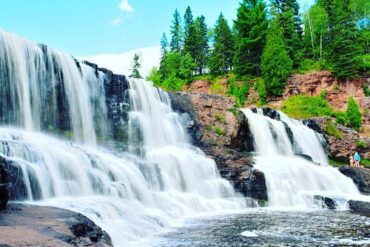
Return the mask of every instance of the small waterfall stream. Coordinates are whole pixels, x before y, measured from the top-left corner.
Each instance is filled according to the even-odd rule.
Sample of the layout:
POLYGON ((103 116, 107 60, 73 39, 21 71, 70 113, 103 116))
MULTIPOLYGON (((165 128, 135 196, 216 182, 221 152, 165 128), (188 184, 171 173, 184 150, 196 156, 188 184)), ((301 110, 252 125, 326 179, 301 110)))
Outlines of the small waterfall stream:
MULTIPOLYGON (((362 197, 352 180, 339 172, 338 169, 328 166, 327 159, 321 143, 322 137, 298 121, 290 119, 279 111, 282 121, 278 121, 265 116, 259 108, 255 114, 250 109, 242 109, 247 119, 254 139, 254 143, 257 153, 255 159, 255 168, 260 170, 265 174, 268 193, 268 204, 270 207, 307 209, 320 207, 314 197, 318 195, 327 196, 331 198, 347 199, 351 198, 362 197), (293 145, 290 141, 284 123, 289 127, 293 134, 293 145), (297 151, 300 154, 306 155, 312 158, 313 162, 296 155, 297 151)), ((342 207, 345 207, 346 200, 342 201, 342 207)), ((340 200, 336 202, 340 204, 340 200)))

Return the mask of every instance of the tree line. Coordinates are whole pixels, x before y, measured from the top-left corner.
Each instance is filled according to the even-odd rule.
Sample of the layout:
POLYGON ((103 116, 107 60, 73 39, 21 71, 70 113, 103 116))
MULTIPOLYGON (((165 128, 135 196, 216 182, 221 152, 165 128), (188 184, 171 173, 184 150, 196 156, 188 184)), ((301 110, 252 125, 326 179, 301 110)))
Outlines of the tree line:
MULTIPOLYGON (((224 76, 232 74, 240 81, 258 80, 258 89, 262 89, 260 93, 269 96, 282 95, 288 76, 294 72, 303 72, 313 69, 327 69, 332 70, 339 80, 343 80, 356 78, 360 73, 369 72, 370 67, 369 42, 370 38, 369 21, 369 0, 319 0, 301 15, 298 0, 272 0, 268 3, 262 0, 243 0, 238 7, 236 20, 231 25, 221 12, 213 28, 208 27, 203 15, 194 18, 191 8, 188 6, 183 16, 175 9, 170 29, 170 38, 164 33, 161 40, 161 59, 159 69, 154 68, 149 77, 155 84, 169 90, 180 90, 195 78, 206 75, 211 76, 224 76)), ((242 85, 238 88, 245 90, 247 86, 242 85)))

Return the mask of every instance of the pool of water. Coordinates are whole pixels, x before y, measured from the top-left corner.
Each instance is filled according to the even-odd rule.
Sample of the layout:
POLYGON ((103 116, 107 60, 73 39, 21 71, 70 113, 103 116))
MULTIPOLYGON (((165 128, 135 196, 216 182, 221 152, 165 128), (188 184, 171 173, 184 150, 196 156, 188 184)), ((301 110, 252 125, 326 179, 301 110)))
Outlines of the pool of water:
POLYGON ((236 214, 227 214, 212 216, 187 219, 177 225, 158 235, 151 237, 149 241, 146 245, 159 247, 200 246, 198 247, 221 246, 334 246, 370 246, 370 218, 345 211, 330 211, 328 210, 308 212, 274 211, 260 209, 236 214))

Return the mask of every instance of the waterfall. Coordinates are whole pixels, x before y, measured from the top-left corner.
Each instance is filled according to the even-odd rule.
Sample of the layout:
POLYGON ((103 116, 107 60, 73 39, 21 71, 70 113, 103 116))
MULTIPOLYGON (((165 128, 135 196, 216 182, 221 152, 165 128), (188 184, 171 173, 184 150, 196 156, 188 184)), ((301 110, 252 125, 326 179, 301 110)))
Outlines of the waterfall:
MULTIPOLYGON (((69 56, 41 45, 37 45, 11 34, 0 30, 0 156, 6 159, 12 174, 16 177, 11 198, 18 201, 41 205, 55 206, 83 213, 108 232, 115 246, 137 246, 139 241, 169 226, 177 219, 202 213, 210 213, 243 208, 247 206, 246 199, 237 194, 229 182, 221 178, 214 161, 206 157, 200 149, 190 145, 186 131, 180 123, 179 115, 172 111, 171 104, 168 94, 144 80, 129 80, 129 90, 128 97, 131 102, 128 117, 128 153, 100 146, 96 138, 109 138, 110 126, 107 122, 106 75, 95 68, 75 60, 69 56), (71 137, 74 141, 57 138, 60 130, 71 137)), ((121 139, 115 141, 122 142, 127 140, 121 139)), ((114 102, 121 108, 120 102, 114 102)))
MULTIPOLYGON (((96 75, 94 71, 85 64, 77 62, 71 57, 58 51, 50 49, 45 46, 35 44, 10 33, 0 30, 0 122, 21 127, 33 131, 61 129, 72 132, 71 136, 78 142, 95 144, 96 140, 94 128, 94 118, 91 99, 92 94, 90 85, 102 83, 101 75, 96 75)), ((96 99, 104 99, 104 95, 95 95, 96 99)))
MULTIPOLYGON (((265 175, 268 192, 268 205, 272 207, 307 208, 316 208, 320 206, 315 199, 316 195, 326 196, 336 199, 345 199, 361 197, 360 193, 352 180, 339 172, 338 169, 328 166, 327 160, 322 145, 322 137, 298 121, 289 118, 279 111, 281 121, 272 119, 263 115, 261 109, 254 113, 248 109, 242 109, 248 120, 249 126, 254 139, 254 143, 256 151, 255 164, 255 168, 263 172, 265 175), (291 143, 286 129, 289 128, 293 135, 293 143, 291 143), (295 153, 307 155, 312 158, 312 162, 303 158, 295 153)), ((339 204, 341 200, 336 201, 339 204)))

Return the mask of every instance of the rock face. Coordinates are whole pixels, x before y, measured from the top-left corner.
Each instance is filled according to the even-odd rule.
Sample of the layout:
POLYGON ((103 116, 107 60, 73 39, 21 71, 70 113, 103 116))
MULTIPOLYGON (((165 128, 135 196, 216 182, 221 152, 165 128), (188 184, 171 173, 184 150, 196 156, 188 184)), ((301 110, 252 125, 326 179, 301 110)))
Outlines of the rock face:
POLYGON ((110 238, 104 231, 88 218, 80 214, 70 211, 57 208, 49 207, 29 206, 17 204, 10 204, 6 210, 0 212, 0 245, 3 246, 75 246, 98 246, 103 247, 112 245, 110 238))
POLYGON ((207 155, 212 157, 217 163, 221 176, 230 180, 233 184, 236 190, 242 193, 246 196, 261 200, 267 200, 267 192, 264 174, 253 168, 253 160, 249 152, 254 151, 253 139, 249 129, 247 120, 243 113, 237 109, 235 101, 232 99, 216 95, 192 93, 170 93, 173 109, 181 114, 184 120, 183 124, 187 129, 192 139, 193 144, 201 148, 207 155))
POLYGON ((370 169, 352 167, 348 166, 344 166, 339 169, 339 171, 348 177, 352 179, 357 186, 360 191, 361 192, 367 195, 370 195, 370 169))
POLYGON ((9 199, 9 187, 8 174, 8 170, 4 159, 0 156, 0 210, 5 208, 9 199))
POLYGON ((339 161, 345 162, 349 162, 350 155, 357 151, 361 156, 363 158, 370 158, 370 140, 367 138, 360 137, 360 134, 356 131, 339 124, 334 123, 332 119, 326 117, 322 118, 316 118, 303 121, 307 126, 319 133, 323 134, 325 139, 327 143, 328 154, 330 158, 339 161), (329 134, 327 130, 328 124, 333 125, 338 132, 337 136, 329 134), (360 142, 363 146, 359 145, 360 142))

